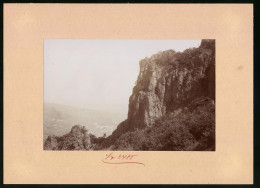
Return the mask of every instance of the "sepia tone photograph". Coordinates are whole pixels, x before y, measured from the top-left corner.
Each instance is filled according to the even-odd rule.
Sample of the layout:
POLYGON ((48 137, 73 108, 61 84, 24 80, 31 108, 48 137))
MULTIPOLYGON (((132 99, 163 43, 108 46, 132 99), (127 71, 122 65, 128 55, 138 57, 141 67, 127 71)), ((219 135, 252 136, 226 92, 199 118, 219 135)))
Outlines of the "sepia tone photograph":
POLYGON ((45 39, 44 44, 44 140, 44 150, 116 150, 139 151, 215 151, 215 40, 211 39, 193 40, 135 40, 81 39, 45 39))
POLYGON ((248 4, 151 4, 35 4, 31 3, 23 4, 4 4, 4 76, 3 175, 4 184, 133 184, 254 184, 253 79, 253 6, 248 4), (215 52, 209 44, 210 40, 215 42, 215 52), (214 68, 211 61, 218 61, 214 68))

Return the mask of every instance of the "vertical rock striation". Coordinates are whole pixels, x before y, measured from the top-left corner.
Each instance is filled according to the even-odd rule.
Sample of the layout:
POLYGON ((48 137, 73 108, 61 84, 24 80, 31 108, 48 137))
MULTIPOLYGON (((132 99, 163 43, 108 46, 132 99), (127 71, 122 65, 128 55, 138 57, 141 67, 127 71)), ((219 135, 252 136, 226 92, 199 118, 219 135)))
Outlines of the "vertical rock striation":
POLYGON ((147 126, 153 126, 154 120, 161 117, 167 113, 171 112, 191 102, 196 97, 206 96, 215 99, 215 40, 203 40, 199 48, 188 49, 181 53, 177 53, 172 50, 165 51, 140 61, 140 71, 137 82, 129 101, 128 123, 129 129, 141 129, 147 126))
POLYGON ((173 50, 164 51, 144 59, 140 61, 140 70, 138 78, 132 94, 129 99, 128 119, 120 124, 110 137, 107 138, 103 144, 104 148, 112 144, 119 136, 128 131, 138 130, 143 129, 148 126, 152 126, 156 119, 160 118, 168 113, 172 113, 180 108, 187 106, 193 100, 198 97, 207 97, 215 101, 215 40, 202 40, 201 45, 197 48, 188 49, 183 52, 176 52, 173 50))

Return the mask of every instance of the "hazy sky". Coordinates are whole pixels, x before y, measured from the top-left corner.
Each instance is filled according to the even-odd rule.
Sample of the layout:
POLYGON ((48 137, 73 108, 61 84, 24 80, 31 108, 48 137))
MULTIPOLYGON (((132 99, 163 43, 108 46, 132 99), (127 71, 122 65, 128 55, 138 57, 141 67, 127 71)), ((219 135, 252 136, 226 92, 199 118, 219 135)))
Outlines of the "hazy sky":
POLYGON ((145 57, 149 57, 157 52, 172 49, 176 51, 182 51, 191 47, 198 47, 202 40, 129 40, 85 39, 44 39, 44 102, 62 104, 81 107, 89 109, 96 109, 106 111, 118 111, 126 114, 128 109, 128 103, 139 72, 139 61, 145 57))

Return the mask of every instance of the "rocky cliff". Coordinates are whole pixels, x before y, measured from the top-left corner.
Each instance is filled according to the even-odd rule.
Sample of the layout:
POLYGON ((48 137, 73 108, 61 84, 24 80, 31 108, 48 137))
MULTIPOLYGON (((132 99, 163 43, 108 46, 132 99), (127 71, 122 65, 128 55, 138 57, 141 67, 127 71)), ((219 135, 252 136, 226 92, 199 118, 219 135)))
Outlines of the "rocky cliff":
POLYGON ((167 114, 172 113, 179 109, 188 105, 195 99, 199 97, 209 97, 214 103, 215 97, 215 40, 202 40, 201 45, 197 48, 188 49, 183 52, 176 52, 173 50, 164 51, 144 59, 140 61, 140 70, 138 78, 132 94, 129 100, 129 104, 128 119, 120 124, 110 137, 109 136, 103 144, 104 147, 108 146, 116 140, 119 136, 128 131, 141 130, 147 127, 153 126, 155 120, 167 114))
POLYGON ((215 150, 215 40, 202 40, 201 45, 197 48, 188 49, 183 52, 176 52, 173 50, 164 51, 144 59, 140 61, 140 70, 138 78, 132 94, 129 99, 129 104, 128 117, 125 121, 121 122, 111 136, 98 138, 88 133, 84 127, 78 125, 73 127, 69 133, 61 137, 53 136, 49 136, 44 145, 44 149, 49 150, 102 150, 106 149, 117 150, 125 149, 132 150, 197 150, 215 150))
POLYGON ((199 96, 208 96, 214 99, 214 74, 215 70, 214 55, 215 51, 214 46, 214 40, 203 40, 199 48, 189 49, 181 53, 177 53, 172 50, 165 51, 140 61, 140 71, 137 82, 129 101, 128 123, 131 128, 142 128, 153 125, 154 120, 187 104, 195 98, 199 96))

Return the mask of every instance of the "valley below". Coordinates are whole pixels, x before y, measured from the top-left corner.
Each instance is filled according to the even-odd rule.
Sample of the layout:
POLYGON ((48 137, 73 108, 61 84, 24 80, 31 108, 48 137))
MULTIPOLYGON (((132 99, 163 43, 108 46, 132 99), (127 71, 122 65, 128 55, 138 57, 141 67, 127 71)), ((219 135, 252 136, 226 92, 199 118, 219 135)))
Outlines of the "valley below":
POLYGON ((78 124, 83 125, 89 130, 89 132, 98 137, 105 135, 107 136, 111 135, 114 130, 119 123, 126 118, 126 115, 122 113, 110 112, 94 110, 75 107, 71 106, 56 104, 48 103, 44 103, 44 142, 48 136, 56 135, 57 136, 61 136, 69 132, 73 126, 78 124))
POLYGON ((176 52, 172 49, 157 53, 148 58, 145 58, 139 61, 140 71, 135 85, 129 98, 128 112, 127 117, 119 113, 103 112, 96 111, 51 104, 44 105, 44 150, 116 150, 139 151, 215 151, 215 40, 209 39, 203 39, 198 48, 189 48, 182 52, 176 52))

